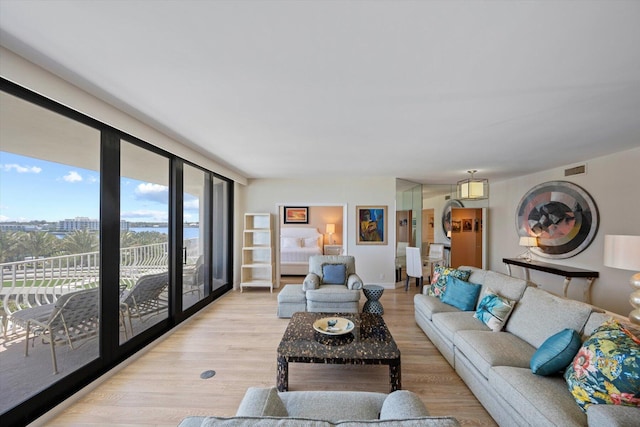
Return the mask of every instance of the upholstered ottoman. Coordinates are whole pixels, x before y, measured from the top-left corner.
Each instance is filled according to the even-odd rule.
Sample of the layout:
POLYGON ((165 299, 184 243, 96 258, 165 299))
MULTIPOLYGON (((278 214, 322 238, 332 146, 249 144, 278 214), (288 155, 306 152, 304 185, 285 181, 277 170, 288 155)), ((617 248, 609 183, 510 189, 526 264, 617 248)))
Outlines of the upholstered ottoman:
POLYGON ((305 293, 302 289, 302 285, 286 285, 279 293, 277 298, 278 300, 278 305, 277 314, 279 318, 290 318, 295 312, 306 311, 306 298, 305 293))

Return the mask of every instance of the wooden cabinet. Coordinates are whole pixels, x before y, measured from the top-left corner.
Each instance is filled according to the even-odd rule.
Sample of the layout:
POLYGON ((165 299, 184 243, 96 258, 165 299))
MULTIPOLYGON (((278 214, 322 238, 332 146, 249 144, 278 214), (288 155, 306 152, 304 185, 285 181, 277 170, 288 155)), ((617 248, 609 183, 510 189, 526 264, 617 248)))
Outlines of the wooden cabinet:
POLYGON ((245 287, 268 287, 272 293, 274 282, 272 224, 271 214, 267 213, 246 213, 244 216, 244 224, 240 288, 242 292, 245 287))

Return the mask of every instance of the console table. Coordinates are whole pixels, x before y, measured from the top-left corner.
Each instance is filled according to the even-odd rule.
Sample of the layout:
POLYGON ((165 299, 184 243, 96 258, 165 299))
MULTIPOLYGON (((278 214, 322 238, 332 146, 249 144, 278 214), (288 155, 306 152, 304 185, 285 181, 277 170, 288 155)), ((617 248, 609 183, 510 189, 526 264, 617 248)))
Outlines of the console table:
POLYGON ((522 267, 525 272, 525 278, 528 282, 530 278, 529 270, 532 269, 564 277, 564 287, 563 292, 565 297, 567 297, 567 292, 572 278, 576 277, 587 279, 587 284, 584 291, 584 301, 591 304, 591 287, 595 279, 599 277, 599 272, 567 266, 548 263, 533 260, 529 261, 518 258, 503 258, 502 262, 506 265, 509 275, 511 275, 511 265, 522 267))

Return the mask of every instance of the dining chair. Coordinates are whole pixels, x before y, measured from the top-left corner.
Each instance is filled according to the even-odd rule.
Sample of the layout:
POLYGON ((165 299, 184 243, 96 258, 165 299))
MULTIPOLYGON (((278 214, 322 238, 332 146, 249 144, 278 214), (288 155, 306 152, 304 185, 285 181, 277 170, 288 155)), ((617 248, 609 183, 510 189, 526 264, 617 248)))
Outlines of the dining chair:
POLYGON ((422 262, 421 258, 420 249, 416 247, 406 247, 406 274, 407 276, 405 286, 405 291, 408 291, 409 287, 409 282, 412 277, 416 279, 416 284, 417 286, 422 284, 423 276, 422 262))

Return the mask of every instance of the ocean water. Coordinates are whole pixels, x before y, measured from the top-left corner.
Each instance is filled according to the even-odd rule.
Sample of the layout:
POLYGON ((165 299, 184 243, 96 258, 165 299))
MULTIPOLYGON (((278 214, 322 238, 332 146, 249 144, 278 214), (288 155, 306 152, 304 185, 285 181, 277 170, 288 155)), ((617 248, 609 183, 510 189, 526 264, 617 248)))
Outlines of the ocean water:
MULTIPOLYGON (((168 234, 168 227, 131 227, 128 231, 137 232, 156 232, 164 234, 168 234)), ((195 238, 199 237, 199 228, 189 227, 183 229, 183 233, 184 239, 188 239, 195 238)))

